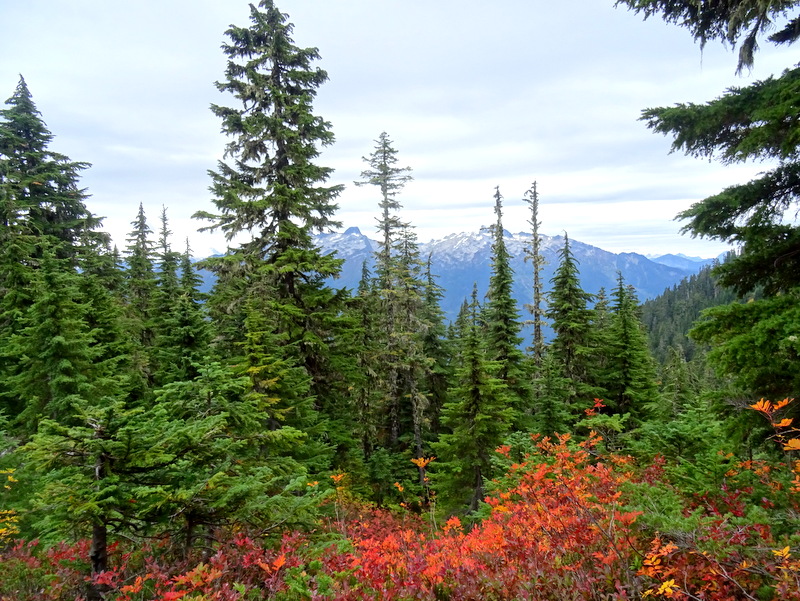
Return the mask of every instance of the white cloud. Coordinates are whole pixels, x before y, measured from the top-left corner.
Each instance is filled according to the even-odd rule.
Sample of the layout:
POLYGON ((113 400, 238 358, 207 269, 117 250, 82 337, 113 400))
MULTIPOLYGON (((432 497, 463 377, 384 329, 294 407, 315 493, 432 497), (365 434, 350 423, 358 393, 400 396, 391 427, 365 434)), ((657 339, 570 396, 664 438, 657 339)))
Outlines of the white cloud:
MULTIPOLYGON (((764 166, 727 167, 668 153, 670 140, 651 133, 638 119, 642 108, 710 100, 732 86, 763 78, 794 63, 789 51, 761 50, 753 74, 735 79, 735 56, 727 49, 710 44, 702 55, 687 31, 613 7, 613 0, 580 4, 539 0, 509 0, 489 6, 476 0, 346 0, 276 0, 295 25, 296 43, 318 47, 331 80, 319 90, 315 111, 332 122, 338 143, 322 152, 321 163, 337 168, 332 182, 348 184, 340 200, 340 221, 372 232, 377 203, 370 191, 352 186, 377 135, 386 130, 416 178, 401 198, 422 240, 456 231, 474 229, 493 220, 492 193, 497 184, 506 197, 508 229, 519 231, 527 218, 518 200, 535 178, 539 183, 545 232, 556 234, 567 229, 572 237, 611 250, 718 254, 719 244, 680 237, 674 213, 736 181, 746 181, 764 166)), ((225 247, 222 237, 198 233, 190 215, 199 209, 212 210, 206 171, 214 168, 225 142, 208 104, 228 102, 212 85, 224 75, 225 58, 219 47, 228 24, 247 25, 248 2, 201 0, 143 0, 123 5, 100 0, 28 1, 6 4, 0 26, 0 99, 10 96, 22 72, 46 121, 56 136, 53 149, 94 165, 82 179, 92 195, 90 208, 108 217, 106 225, 121 246, 141 201, 154 228, 162 204, 167 205, 176 239, 189 235, 198 253, 225 247)))

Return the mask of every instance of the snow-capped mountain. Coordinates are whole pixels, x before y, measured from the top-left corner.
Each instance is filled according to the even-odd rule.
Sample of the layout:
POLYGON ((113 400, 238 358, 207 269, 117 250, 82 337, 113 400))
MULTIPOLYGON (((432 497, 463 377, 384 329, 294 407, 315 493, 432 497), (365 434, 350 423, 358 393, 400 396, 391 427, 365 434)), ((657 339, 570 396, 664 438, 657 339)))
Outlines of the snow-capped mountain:
MULTIPOLYGON (((706 262, 688 260, 671 265, 655 261, 636 253, 613 253, 571 239, 571 249, 578 262, 582 288, 588 292, 596 293, 603 287, 608 293, 616 286, 617 271, 621 272, 626 282, 634 286, 641 301, 657 296, 687 276, 698 272, 706 262)), ((487 228, 477 232, 453 234, 418 245, 423 259, 431 255, 432 270, 446 293, 442 305, 449 318, 454 318, 463 300, 469 296, 475 282, 481 296, 486 293, 491 269, 491 254, 492 236, 487 228)), ((361 276, 363 262, 373 265, 373 252, 379 248, 378 242, 362 234, 358 228, 350 228, 344 232, 321 234, 316 237, 318 245, 326 252, 336 252, 338 257, 345 260, 341 276, 334 282, 335 286, 355 289, 361 276)), ((532 265, 524 260, 526 246, 530 244, 531 233, 511 233, 505 230, 504 236, 515 274, 514 294, 520 305, 532 302, 532 265)), ((563 248, 564 240, 562 236, 543 236, 541 248, 546 261, 543 274, 545 290, 549 289, 549 283, 558 264, 558 252, 563 248)), ((522 317, 527 318, 527 313, 521 311, 522 317)))

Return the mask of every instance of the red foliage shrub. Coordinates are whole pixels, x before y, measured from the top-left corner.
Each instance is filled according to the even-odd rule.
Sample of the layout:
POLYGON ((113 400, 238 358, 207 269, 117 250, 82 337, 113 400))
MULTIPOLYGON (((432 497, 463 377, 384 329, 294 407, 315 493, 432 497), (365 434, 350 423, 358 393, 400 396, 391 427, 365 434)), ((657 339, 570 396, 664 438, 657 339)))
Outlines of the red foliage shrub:
MULTIPOLYGON (((657 597, 718 601, 771 598, 800 600, 800 561, 793 559, 790 547, 777 548, 767 525, 743 522, 745 490, 720 490, 695 500, 704 510, 706 529, 688 534, 682 539, 648 535, 637 523, 640 513, 626 510, 620 485, 628 480, 656 483, 664 477, 663 461, 637 473, 628 457, 595 457, 592 438, 576 446, 567 436, 538 442, 538 452, 512 468, 487 501, 486 519, 467 530, 456 517, 449 519, 441 530, 433 533, 423 518, 408 512, 396 514, 353 503, 337 507, 337 518, 311 534, 288 533, 271 544, 238 531, 218 545, 215 554, 204 560, 169 561, 168 544, 125 552, 115 550, 114 569, 94 577, 109 590, 107 598, 122 601, 296 599, 345 601, 442 600, 621 600, 657 597)), ((4 578, 0 584, 0 601, 79 599, 86 586, 87 543, 44 550, 33 543, 17 545, 0 555, 4 578)), ((762 465, 740 465, 741 470, 753 469, 761 480, 770 476, 762 465)))

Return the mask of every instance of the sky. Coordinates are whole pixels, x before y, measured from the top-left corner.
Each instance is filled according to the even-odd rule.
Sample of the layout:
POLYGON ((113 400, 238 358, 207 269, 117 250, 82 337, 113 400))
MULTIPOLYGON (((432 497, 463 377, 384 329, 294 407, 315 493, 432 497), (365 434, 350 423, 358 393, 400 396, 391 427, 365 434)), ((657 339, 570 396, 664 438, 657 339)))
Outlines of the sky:
MULTIPOLYGON (((369 235, 375 232, 378 196, 374 187, 354 187, 379 134, 387 131, 398 152, 399 165, 411 167, 414 179, 401 193, 402 217, 414 225, 420 242, 492 224, 495 186, 504 197, 504 226, 512 232, 529 231, 530 212, 521 198, 536 180, 543 234, 561 234, 612 251, 716 257, 727 245, 682 234, 674 215, 727 186, 748 181, 767 168, 759 163, 727 166, 670 152, 670 139, 650 131, 639 118, 643 108, 712 100, 727 89, 777 74, 794 63, 793 54, 764 45, 750 74, 735 76, 736 53, 712 42, 701 53, 688 31, 655 18, 646 21, 610 0, 498 0, 492 3, 464 0, 275 0, 293 24, 296 45, 318 48, 329 79, 318 91, 314 112, 330 122, 337 141, 324 149, 317 163, 335 169, 330 184, 345 184, 337 216, 343 228, 356 226, 369 235)), ((105 218, 105 228, 121 249, 141 202, 154 232, 164 205, 178 250, 187 236, 196 257, 226 249, 222 235, 196 231, 203 223, 190 218, 196 210, 215 211, 207 173, 221 159, 226 140, 209 104, 236 106, 234 99, 219 92, 213 82, 223 79, 226 59, 220 48, 228 25, 249 25, 249 3, 239 0, 141 0, 125 3, 93 0, 0 0, 0 100, 10 97, 22 74, 54 138, 50 149, 93 165, 80 178, 90 195, 88 209, 105 218)))

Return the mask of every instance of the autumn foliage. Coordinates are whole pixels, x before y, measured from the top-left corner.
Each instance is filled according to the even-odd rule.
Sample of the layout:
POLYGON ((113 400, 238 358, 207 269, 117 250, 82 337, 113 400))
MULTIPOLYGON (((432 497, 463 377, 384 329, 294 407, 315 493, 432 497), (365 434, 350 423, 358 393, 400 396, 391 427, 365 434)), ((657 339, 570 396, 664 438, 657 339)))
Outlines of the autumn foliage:
MULTIPOLYGON (((644 523, 642 512, 629 509, 625 483, 663 484, 662 462, 641 469, 631 457, 598 456, 599 437, 593 434, 579 444, 566 435, 553 440, 535 438, 536 451, 515 464, 510 446, 497 448, 497 459, 507 464, 507 472, 486 500, 484 519, 469 529, 453 516, 438 530, 420 513, 387 511, 359 504, 341 490, 330 503, 336 511, 313 532, 283 534, 279 539, 259 538, 240 531, 224 536, 212 555, 176 560, 166 539, 138 549, 112 548, 115 568, 94 578, 95 587, 101 586, 107 598, 119 601, 160 600, 228 601, 254 599, 328 599, 340 601, 435 599, 471 600, 616 599, 660 598, 718 600, 777 598, 800 599, 800 562, 792 555, 791 546, 776 540, 767 525, 739 522, 749 490, 727 490, 686 500, 685 512, 702 512, 704 530, 680 533, 653 533, 644 523)), ((35 543, 19 543, 0 554, 5 578, 0 585, 1 601, 81 599, 86 587, 87 543, 41 550, 35 543)), ((739 463, 729 475, 733 483, 743 474, 771 481, 772 473, 757 463, 739 463)))

